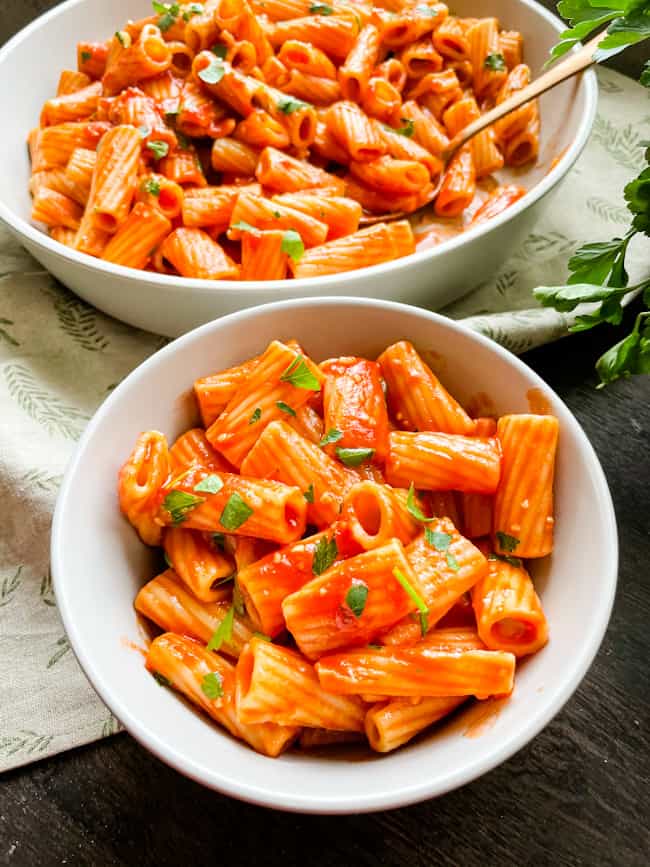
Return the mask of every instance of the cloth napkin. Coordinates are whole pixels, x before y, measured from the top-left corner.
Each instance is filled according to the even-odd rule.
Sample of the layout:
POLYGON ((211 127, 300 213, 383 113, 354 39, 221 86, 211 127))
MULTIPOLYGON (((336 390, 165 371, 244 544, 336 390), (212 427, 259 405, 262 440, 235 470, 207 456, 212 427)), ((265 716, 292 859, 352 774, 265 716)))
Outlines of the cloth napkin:
MULTIPOLYGON (((76 662, 56 609, 49 569, 49 535, 56 494, 75 443, 93 412, 121 379, 167 341, 110 319, 78 299, 38 265, 4 229, 0 230, 0 498, 4 511, 0 539, 0 772, 115 733, 121 726, 98 698, 76 662)), ((589 144, 563 189, 534 231, 497 274, 469 296, 444 310, 517 353, 566 335, 569 317, 536 307, 530 292, 535 285, 564 283, 568 256, 584 241, 603 240, 624 232, 630 220, 622 197, 623 185, 638 172, 642 162, 642 141, 650 138, 650 93, 631 80, 607 69, 599 69, 600 91, 599 112, 589 144)), ((631 249, 632 273, 650 262, 648 247, 631 249)))

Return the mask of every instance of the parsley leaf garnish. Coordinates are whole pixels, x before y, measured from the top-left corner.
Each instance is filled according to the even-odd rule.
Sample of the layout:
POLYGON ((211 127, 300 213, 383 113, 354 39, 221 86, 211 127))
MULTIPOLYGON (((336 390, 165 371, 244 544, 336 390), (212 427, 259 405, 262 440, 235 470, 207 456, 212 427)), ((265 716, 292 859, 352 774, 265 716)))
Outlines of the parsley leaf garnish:
POLYGON ((198 484, 194 486, 194 492, 203 492, 212 494, 216 494, 222 489, 224 484, 221 478, 217 475, 211 474, 202 479, 198 484))
POLYGON ((411 118, 400 117, 400 126, 397 128, 389 128, 394 132, 405 137, 409 138, 413 137, 415 129, 415 123, 411 118))
POLYGON ((508 552, 514 552, 517 547, 520 543, 519 539, 506 533, 498 530, 495 534, 499 545, 502 549, 508 552))
POLYGON ((299 262, 305 252, 304 244, 299 233, 293 230, 286 230, 283 235, 281 245, 281 252, 286 254, 295 262, 299 262))
POLYGON ((444 532, 437 531, 433 531, 429 528, 425 528, 425 538, 426 542, 439 551, 446 551, 448 550, 453 537, 452 535, 444 532))
POLYGON ((160 183, 157 179, 152 177, 145 180, 142 185, 142 190, 156 197, 160 196, 160 189, 161 191, 160 183))
POLYGON ((146 146, 154 155, 155 159, 159 160, 167 155, 169 151, 169 146, 167 142, 159 141, 149 141, 146 146))
POLYGON ((157 24, 161 32, 165 32, 173 26, 177 18, 180 11, 179 3, 168 4, 159 2, 153 0, 152 5, 155 12, 159 14, 159 18, 157 24))
POLYGON ((225 67, 219 58, 215 56, 207 67, 199 71, 198 76, 205 83, 213 85, 218 84, 223 78, 225 74, 225 67))
POLYGON ((243 498, 236 492, 231 495, 224 508, 219 520, 222 525, 229 530, 236 530, 246 522, 255 511, 243 500, 243 498))
POLYGON ((225 534, 218 532, 213 532, 211 536, 212 543, 217 547, 223 550, 225 545, 225 534))
POLYGON ((233 626, 235 610, 234 605, 231 605, 226 615, 209 640, 206 646, 208 651, 218 651, 221 647, 223 643, 230 643, 232 639, 233 626))
POLYGON ((421 629, 421 634, 425 635, 428 630, 428 618, 429 610, 425 602, 400 569, 396 567, 392 570, 394 576, 414 603, 418 609, 421 629))
POLYGON ((249 420, 248 424, 251 425, 257 423, 261 418, 262 411, 260 407, 257 407, 252 414, 249 420))
POLYGON ((187 517, 190 511, 205 502, 205 498, 196 496, 188 492, 173 490, 165 497, 162 506, 169 513, 172 520, 172 525, 176 526, 182 523, 187 517))
POLYGON ((208 699, 214 700, 223 696, 223 683, 221 675, 216 671, 204 675, 201 684, 201 689, 208 699))
POLYGON ((417 503, 415 493, 414 483, 412 481, 408 489, 407 501, 407 511, 418 521, 424 523, 428 523, 434 520, 434 518, 429 518, 422 512, 417 503))
POLYGON ((279 97, 277 101, 277 108, 283 113, 288 115, 300 110, 310 107, 309 103, 303 101, 290 96, 279 97))
POLYGON ((506 70, 506 65, 505 60, 502 54, 497 52, 493 52, 488 54, 485 58, 484 63, 484 67, 492 71, 501 72, 506 70))
POLYGON ((323 447, 329 444, 335 443, 341 440, 343 436, 342 432, 336 429, 330 429, 323 437, 319 442, 319 446, 323 447))
POLYGON ((516 568, 522 568, 522 560, 519 558, 506 555, 498 554, 493 552, 489 555, 488 560, 505 562, 516 568))
POLYGON ((314 486, 311 482, 307 490, 308 491, 303 492, 303 496, 306 502, 314 504, 314 486))
POLYGON ((228 51, 228 45, 221 43, 215 43, 210 49, 219 59, 223 60, 226 58, 228 51))
POLYGON ((330 6, 325 3, 317 2, 313 2, 308 9, 311 14, 318 14, 328 16, 334 14, 334 9, 330 6))
POLYGON ((356 467, 371 459, 375 453, 375 449, 371 448, 347 448, 337 447, 335 450, 338 459, 347 466, 356 467))
POLYGON ((245 232, 258 233, 259 231, 258 229, 247 222, 242 220, 236 223, 232 224, 230 228, 245 232))
POLYGON ((272 643, 272 638, 268 635, 258 631, 253 632, 253 636, 261 640, 265 641, 269 643, 272 643))
POLYGON ((281 382, 288 382, 298 388, 315 391, 321 391, 321 386, 319 380, 311 371, 307 365, 302 355, 297 355, 288 367, 284 371, 279 378, 281 382))
POLYGON ((455 572, 459 571, 460 566, 455 557, 450 551, 446 551, 446 561, 448 566, 451 570, 455 572))
POLYGON ((159 672, 157 671, 152 671, 151 673, 154 678, 160 686, 165 686, 170 687, 172 686, 172 682, 159 672))
POLYGON ((128 32, 124 31, 116 31, 115 36, 120 43, 124 47, 129 47, 131 41, 128 32))
POLYGON ((296 417, 296 413, 293 408, 283 401, 276 401, 276 405, 278 409, 287 414, 293 417, 296 417))
MULTIPOLYGON (((650 59, 645 64, 639 80, 642 85, 646 87, 650 88, 650 59)), ((83 53, 82 54, 82 60, 83 58, 83 53)))
POLYGON ((349 589, 345 597, 345 602, 356 618, 359 618, 364 611, 369 591, 367 585, 360 580, 356 580, 349 589))
POLYGON ((233 597, 232 597, 235 613, 242 617, 246 615, 246 611, 245 600, 238 582, 235 576, 235 581, 233 591, 233 597))
POLYGON ((316 547, 313 558, 312 569, 313 574, 319 576, 329 568, 334 562, 338 555, 338 550, 336 541, 333 536, 330 540, 324 535, 319 541, 316 547))
POLYGON ((201 14, 204 12, 204 8, 203 4, 199 3, 191 3, 184 11, 182 16, 184 21, 188 22, 193 15, 201 14))
POLYGON ((83 50, 81 53, 80 58, 81 56, 81 61, 84 63, 92 59, 92 53, 88 51, 83 50))

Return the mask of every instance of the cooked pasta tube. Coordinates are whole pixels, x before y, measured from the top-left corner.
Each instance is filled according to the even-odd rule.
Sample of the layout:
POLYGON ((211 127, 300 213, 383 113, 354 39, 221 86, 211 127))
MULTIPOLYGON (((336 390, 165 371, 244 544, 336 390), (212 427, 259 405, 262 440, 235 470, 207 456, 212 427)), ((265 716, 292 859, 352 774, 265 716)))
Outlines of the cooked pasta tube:
POLYGON ((259 356, 231 368, 196 380, 194 384, 194 391, 204 427, 208 428, 217 418, 253 369, 259 361, 259 356))
POLYGON ((235 466, 240 466, 248 453, 269 423, 286 415, 285 405, 295 410, 306 402, 313 391, 320 391, 324 376, 313 362, 294 349, 278 341, 273 341, 267 348, 232 399, 206 433, 208 441, 235 466))
POLYGON ((242 235, 241 246, 242 266, 240 276, 240 280, 281 280, 285 278, 287 271, 288 254, 283 250, 285 233, 279 229, 278 230, 264 231, 247 232, 242 235))
POLYGON ((548 625, 538 596, 528 573, 521 564, 513 558, 513 562, 490 558, 488 572, 472 589, 472 599, 479 635, 489 649, 508 651, 519 657, 534 653, 548 642, 548 625))
POLYGON ((258 638, 253 638, 240 655, 236 671, 236 702, 238 718, 244 723, 273 723, 289 726, 295 725, 346 731, 364 731, 364 706, 360 699, 328 694, 321 686, 312 665, 297 653, 258 638))
POLYGON ((420 527, 408 511, 406 505, 407 493, 370 480, 365 480, 353 485, 344 498, 342 514, 349 523, 352 536, 364 550, 369 550, 386 544, 393 538, 397 538, 404 544, 408 544, 417 534, 420 527))
POLYGON ((381 31, 373 24, 367 24, 359 33, 350 52, 347 56, 345 62, 338 72, 338 77, 344 99, 349 100, 354 103, 361 103, 364 98, 372 72, 377 63, 381 41, 381 31))
MULTIPOLYGON (((134 604, 137 611, 151 620, 164 631, 187 636, 206 644, 219 628, 229 614, 232 605, 230 586, 224 585, 219 591, 219 595, 213 602, 201 602, 190 592, 172 569, 168 569, 143 586, 136 597, 134 604)), ((245 644, 250 640, 253 634, 250 621, 233 611, 232 633, 227 635, 220 647, 220 651, 231 657, 238 657, 245 644)))
POLYGON ((163 434, 156 431, 148 431, 140 435, 130 456, 119 471, 118 492, 121 510, 136 530, 144 543, 150 545, 161 545, 162 528, 155 519, 158 505, 157 500, 159 492, 168 479, 170 470, 168 447, 166 439, 163 434))
POLYGON ((389 424, 385 398, 383 392, 379 365, 375 362, 352 356, 329 359, 320 365, 320 369, 325 375, 323 390, 324 430, 338 432, 336 441, 324 447, 333 458, 342 449, 365 450, 367 455, 358 454, 365 461, 384 462, 388 448, 389 424))
MULTIPOLYGON (((487 562, 481 551, 460 535, 451 522, 445 518, 430 522, 425 532, 406 547, 406 555, 418 580, 427 609, 427 628, 432 628, 476 582, 487 573, 487 562)), ((408 617, 393 627, 382 639, 385 643, 397 645, 415 643, 422 634, 421 626, 408 617)))
POLYGON ((398 572, 416 594, 419 582, 408 561, 400 542, 393 540, 384 546, 367 551, 333 565, 300 589, 283 600, 282 609, 287 626, 301 651, 310 659, 315 659, 337 648, 366 644, 417 607, 414 599, 394 573, 398 572))
POLYGON ((136 189, 138 164, 140 159, 142 143, 140 132, 134 127, 126 125, 111 128, 104 136, 98 148, 88 204, 88 209, 92 216, 93 224, 97 229, 113 234, 128 215, 136 189))
POLYGON ((356 475, 328 456, 319 446, 302 436, 285 421, 277 420, 267 426, 241 465, 241 472, 258 478, 273 479, 298 487, 308 501, 307 512, 308 522, 318 527, 323 527, 333 522, 338 517, 345 492, 359 479, 356 475))
POLYGON ((232 240, 240 240, 242 229, 237 225, 243 223, 261 230, 272 230, 276 229, 296 231, 300 236, 305 246, 310 247, 322 244, 327 236, 328 230, 327 224, 306 214, 257 195, 242 193, 238 197, 231 216, 230 229, 228 235, 232 240))
POLYGON ((383 753, 389 752, 406 743, 425 729, 447 716, 467 699, 463 696, 455 697, 424 697, 416 704, 412 704, 410 699, 397 698, 376 704, 367 711, 365 719, 365 732, 372 750, 383 753))
POLYGON ((167 527, 163 535, 163 546, 167 561, 171 563, 175 572, 197 598, 204 602, 211 602, 221 598, 219 584, 222 579, 233 576, 235 572, 234 560, 222 550, 221 546, 208 535, 198 531, 174 527, 167 527))
POLYGON ((181 227, 170 233, 162 243, 161 252, 163 259, 170 263, 182 277, 195 277, 201 279, 232 279, 238 277, 239 269, 227 255, 221 246, 205 232, 197 228, 185 228, 181 227))
POLYGON ((41 114, 41 126, 46 126, 89 118, 96 110, 102 90, 101 82, 94 82, 81 89, 67 92, 46 101, 41 114))
POLYGON ((506 652, 474 650, 464 652, 435 650, 425 647, 417 648, 387 647, 380 650, 374 649, 353 650, 321 658, 315 666, 321 684, 327 692, 350 695, 385 691, 397 697, 422 696, 445 697, 474 695, 478 698, 507 695, 512 691, 514 679, 515 655, 506 652))
POLYGON ((245 741, 257 751, 273 758, 289 747, 299 734, 300 728, 293 726, 279 726, 272 723, 245 724, 238 719, 235 700, 235 667, 218 655, 210 652, 192 639, 170 633, 166 633, 154 639, 149 649, 146 661, 147 668, 167 681, 213 719, 224 727, 234 736, 245 741))
POLYGON ((527 558, 542 557, 553 551, 553 481, 559 426, 557 418, 549 415, 520 414, 504 416, 498 420, 497 433, 503 456, 502 476, 497 490, 494 507, 494 545, 497 552, 527 558))
POLYGON ((45 128, 41 130, 36 138, 34 156, 32 160, 32 170, 37 171, 66 166, 74 151, 78 148, 94 149, 106 132, 111 129, 110 124, 103 122, 69 122, 45 128))
POLYGON ((60 75, 56 93, 57 97, 78 92, 89 86, 92 82, 91 78, 83 72, 72 70, 63 70, 60 75))
POLYGON ((275 638, 286 626, 282 608, 282 601, 314 578, 314 560, 316 553, 327 545, 330 552, 336 547, 334 563, 360 552, 362 548, 351 535, 349 525, 344 521, 338 521, 326 530, 286 546, 246 566, 238 572, 237 581, 245 601, 248 613, 255 625, 265 634, 275 638))
POLYGON ((230 472, 232 468, 224 458, 213 449, 201 428, 195 428, 183 433, 174 443, 169 450, 170 472, 175 475, 195 464, 199 464, 207 469, 230 472))
POLYGON ((390 346, 379 356, 378 361, 388 389, 387 396, 391 412, 400 427, 412 431, 438 431, 454 434, 469 435, 474 432, 475 424, 462 407, 450 394, 423 360, 410 342, 401 341, 390 346))
POLYGON ((455 490, 490 494, 496 492, 501 472, 501 456, 498 441, 494 438, 469 437, 446 433, 394 431, 389 435, 390 446, 385 470, 387 481, 396 487, 408 487, 415 479, 422 490, 455 490))
POLYGON ((83 212, 82 207, 75 201, 64 194, 44 186, 33 198, 31 216, 32 220, 43 223, 49 226, 62 226, 75 230, 79 228, 83 212))
POLYGON ((105 95, 113 95, 119 93, 122 89, 143 79, 155 77, 171 66, 171 51, 162 38, 160 30, 154 24, 147 24, 142 29, 138 37, 134 40, 124 31, 118 31, 110 43, 102 83, 105 95))
POLYGON ((181 475, 170 480, 158 494, 158 519, 162 525, 178 526, 182 524, 184 528, 251 536, 283 543, 290 542, 303 535, 306 524, 306 503, 301 490, 275 481, 255 479, 223 472, 215 473, 195 465, 181 475))
POLYGON ((158 208, 149 206, 141 202, 137 202, 128 216, 111 237, 102 254, 102 259, 126 267, 141 269, 145 268, 155 250, 169 233, 171 229, 171 222, 158 208))
POLYGON ((337 102, 327 110, 325 117, 328 128, 335 139, 351 158, 359 162, 363 162, 376 159, 386 153, 387 147, 367 116, 355 103, 347 101, 337 102))
POLYGON ((360 204, 351 198, 326 194, 314 190, 310 192, 285 193, 272 197, 274 201, 326 223, 328 227, 327 241, 332 240, 357 232, 362 212, 360 204))

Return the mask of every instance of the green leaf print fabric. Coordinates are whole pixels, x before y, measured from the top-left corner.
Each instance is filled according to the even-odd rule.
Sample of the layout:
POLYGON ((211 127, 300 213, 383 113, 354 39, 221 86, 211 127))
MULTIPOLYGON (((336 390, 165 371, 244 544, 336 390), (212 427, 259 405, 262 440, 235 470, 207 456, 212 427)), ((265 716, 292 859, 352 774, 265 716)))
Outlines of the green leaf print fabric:
MULTIPOLYGON (((0 541, 0 770, 5 770, 116 733, 121 726, 95 694, 77 664, 58 615, 49 570, 49 533, 56 496, 67 462, 86 423, 101 402, 130 371, 167 341, 163 338, 133 329, 97 312, 57 283, 4 230, 0 230, 0 498, 3 505, 3 524, 0 541)), ((650 93, 633 81, 601 68, 599 115, 589 145, 547 213, 499 273, 466 298, 444 310, 517 353, 566 335, 569 317, 533 305, 532 287, 564 282, 568 257, 582 242, 608 239, 624 230, 628 220, 621 190, 641 165, 642 141, 650 138, 650 93)), ((649 269, 650 251, 639 244, 630 251, 633 272, 649 269)))

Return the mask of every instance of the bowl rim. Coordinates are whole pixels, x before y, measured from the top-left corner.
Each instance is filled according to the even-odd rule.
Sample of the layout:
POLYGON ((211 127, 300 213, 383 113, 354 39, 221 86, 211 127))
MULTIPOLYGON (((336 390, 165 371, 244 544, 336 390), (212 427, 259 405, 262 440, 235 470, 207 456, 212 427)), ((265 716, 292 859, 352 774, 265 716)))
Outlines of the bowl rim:
POLYGON ((505 761, 537 735, 560 710, 578 687, 597 653, 607 628, 616 592, 618 569, 618 535, 612 498, 599 460, 582 427, 568 407, 537 373, 497 343, 460 323, 435 313, 402 303, 349 296, 320 296, 280 301, 238 311, 200 326, 173 341, 140 364, 123 380, 96 411, 83 434, 68 465, 56 504, 51 535, 51 566, 55 595, 64 626, 77 660, 96 692, 135 739, 160 759, 188 777, 214 790, 254 804, 291 812, 326 814, 361 813, 404 806, 444 794, 473 780, 505 761), (219 773, 201 766, 185 755, 182 749, 163 740, 139 720, 107 684, 93 660, 92 645, 85 647, 78 633, 66 586, 66 554, 63 541, 67 504, 86 451, 98 428, 118 405, 125 391, 146 378, 162 358, 172 355, 212 331, 258 316, 260 312, 289 311, 298 308, 324 306, 372 308, 394 313, 406 312, 473 340, 487 348, 527 377, 532 384, 557 402, 563 424, 571 427, 590 466, 590 474, 598 490, 598 500, 602 505, 609 543, 607 560, 601 564, 605 590, 595 601, 593 624, 567 669, 569 675, 554 696, 523 724, 516 735, 507 739, 494 751, 434 781, 425 780, 386 791, 358 796, 333 798, 306 794, 275 794, 267 783, 259 784, 219 773))
MULTIPOLYGON (((376 275, 396 273, 403 268, 423 262, 433 262, 439 257, 479 238, 508 223, 552 191, 568 173, 582 152, 589 138, 597 110, 598 85, 595 71, 589 68, 577 85, 584 91, 585 105, 574 139, 547 174, 519 200, 495 217, 437 245, 398 259, 340 274, 294 279, 288 281, 246 281, 245 289, 270 296, 281 286, 299 297, 301 292, 325 292, 344 280, 353 292, 356 280, 365 280, 376 275)), ((0 199, 0 219, 23 239, 71 265, 83 268, 92 273, 97 271, 133 282, 145 281, 169 292, 191 290, 195 293, 208 295, 220 291, 228 295, 242 291, 240 281, 212 280, 180 277, 135 269, 113 264, 69 248, 53 239, 16 213, 0 199)), ((8 60, 13 50, 50 21, 74 7, 83 5, 88 0, 68 0, 40 16, 12 37, 0 50, 0 67, 8 60)), ((532 14, 544 19, 559 33, 566 27, 558 17, 534 0, 512 0, 530 9, 532 14)))

